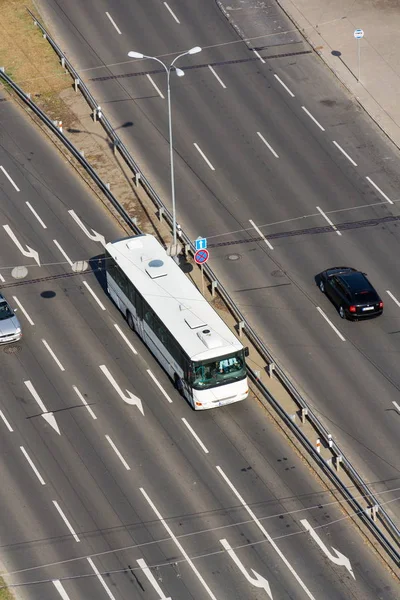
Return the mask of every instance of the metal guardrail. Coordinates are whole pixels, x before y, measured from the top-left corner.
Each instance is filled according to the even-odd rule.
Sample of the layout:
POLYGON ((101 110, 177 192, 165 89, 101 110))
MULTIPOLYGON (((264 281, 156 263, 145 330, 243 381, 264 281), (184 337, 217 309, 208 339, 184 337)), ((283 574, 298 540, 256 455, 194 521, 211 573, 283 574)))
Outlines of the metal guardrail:
MULTIPOLYGON (((293 384, 283 368, 275 359, 262 340, 247 322, 244 316, 235 304, 227 291, 217 279, 210 267, 206 264, 203 269, 210 282, 217 282, 218 291, 234 317, 244 330, 249 339, 268 365, 273 366, 273 372, 302 412, 302 416, 306 417, 324 441, 325 445, 331 449, 333 455, 369 504, 370 510, 377 509, 375 517, 383 524, 393 540, 394 544, 384 534, 379 527, 341 481, 335 470, 322 458, 298 426, 271 395, 253 371, 249 370, 251 378, 274 409, 342 494, 354 511, 361 519, 395 563, 400 565, 400 553, 398 547, 400 543, 400 531, 368 486, 363 480, 329 432, 316 416, 293 384)), ((78 73, 57 44, 31 11, 27 9, 33 20, 59 57, 62 65, 68 70, 75 82, 75 88, 80 90, 93 112, 93 116, 99 120, 113 142, 114 150, 119 152, 135 176, 136 183, 141 185, 168 223, 172 227, 172 215, 142 172, 102 111, 87 87, 82 81, 78 73)), ((0 71, 0 76, 50 129, 63 143, 86 170, 132 230, 139 234, 139 229, 113 195, 97 175, 95 171, 79 152, 48 118, 12 80, 4 73, 0 71)), ((182 243, 194 254, 195 250, 193 243, 183 231, 179 230, 178 234, 182 243)))

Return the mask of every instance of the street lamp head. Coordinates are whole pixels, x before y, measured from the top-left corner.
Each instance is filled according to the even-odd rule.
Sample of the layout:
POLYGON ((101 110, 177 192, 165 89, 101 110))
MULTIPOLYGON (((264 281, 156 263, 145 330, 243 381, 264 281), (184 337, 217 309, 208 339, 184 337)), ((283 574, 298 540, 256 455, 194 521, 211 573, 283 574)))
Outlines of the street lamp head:
POLYGON ((183 70, 179 68, 175 68, 176 73, 178 77, 181 77, 185 75, 184 71, 183 70))
POLYGON ((144 55, 141 53, 134 51, 130 51, 128 54, 129 57, 133 58, 137 58, 139 59, 144 58, 144 55))
POLYGON ((189 53, 190 55, 198 53, 202 51, 202 48, 197 46, 192 48, 188 51, 188 55, 189 53))

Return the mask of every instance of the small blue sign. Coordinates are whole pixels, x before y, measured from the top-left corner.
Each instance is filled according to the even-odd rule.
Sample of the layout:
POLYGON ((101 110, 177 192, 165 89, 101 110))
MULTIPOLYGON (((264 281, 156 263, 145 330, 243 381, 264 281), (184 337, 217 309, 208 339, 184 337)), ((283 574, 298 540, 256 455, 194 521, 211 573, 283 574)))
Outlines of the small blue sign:
POLYGON ((208 239, 199 237, 195 241, 195 247, 196 251, 201 250, 203 250, 207 248, 207 240, 208 239))
POLYGON ((364 34, 364 31, 361 29, 356 29, 354 32, 354 36, 356 39, 360 39, 363 38, 364 34))

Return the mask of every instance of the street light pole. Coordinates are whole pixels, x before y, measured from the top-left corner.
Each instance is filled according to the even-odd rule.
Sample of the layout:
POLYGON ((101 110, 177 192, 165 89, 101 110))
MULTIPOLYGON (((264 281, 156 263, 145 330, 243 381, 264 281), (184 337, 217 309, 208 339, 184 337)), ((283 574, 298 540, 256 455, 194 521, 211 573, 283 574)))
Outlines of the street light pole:
POLYGON ((176 219, 175 185, 174 168, 173 146, 172 127, 172 115, 171 100, 170 79, 171 67, 167 69, 167 93, 168 115, 169 140, 170 162, 170 172, 171 194, 172 209, 173 223, 173 229, 172 234, 173 238, 171 251, 172 249, 171 256, 173 253, 178 254, 177 249, 176 219))
POLYGON ((127 54, 132 58, 145 58, 154 60, 161 64, 165 70, 167 75, 167 96, 168 118, 169 139, 170 153, 170 168, 171 194, 173 229, 172 235, 173 239, 169 255, 174 256, 178 254, 177 230, 176 215, 175 184, 174 169, 173 147, 172 126, 172 113, 171 100, 170 75, 173 68, 174 68, 178 76, 183 76, 184 72, 180 69, 174 66, 175 62, 183 56, 199 53, 202 49, 199 47, 194 47, 188 51, 177 56, 169 66, 168 66, 158 58, 145 55, 141 53, 132 51, 127 54))

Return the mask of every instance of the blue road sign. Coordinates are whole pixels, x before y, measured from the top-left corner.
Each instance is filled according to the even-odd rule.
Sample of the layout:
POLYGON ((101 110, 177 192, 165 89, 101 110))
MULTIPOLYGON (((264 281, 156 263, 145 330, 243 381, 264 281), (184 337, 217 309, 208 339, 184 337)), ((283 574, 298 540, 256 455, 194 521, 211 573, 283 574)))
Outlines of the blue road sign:
POLYGON ((356 29, 354 32, 354 37, 357 39, 361 39, 364 35, 364 31, 361 29, 356 29))
POLYGON ((196 252, 194 256, 194 259, 197 264, 203 264, 207 262, 209 258, 209 253, 207 249, 201 249, 196 252))
POLYGON ((207 240, 208 239, 199 237, 195 241, 195 247, 196 251, 206 249, 207 247, 207 240))

